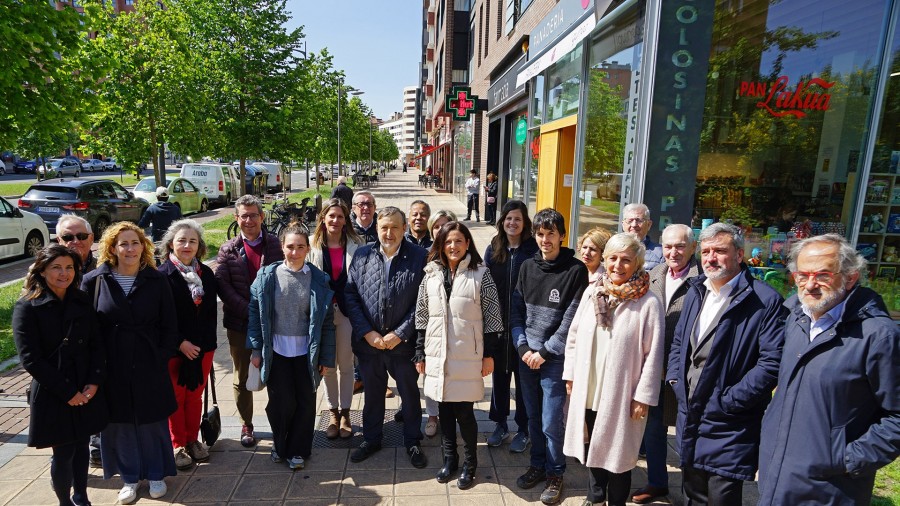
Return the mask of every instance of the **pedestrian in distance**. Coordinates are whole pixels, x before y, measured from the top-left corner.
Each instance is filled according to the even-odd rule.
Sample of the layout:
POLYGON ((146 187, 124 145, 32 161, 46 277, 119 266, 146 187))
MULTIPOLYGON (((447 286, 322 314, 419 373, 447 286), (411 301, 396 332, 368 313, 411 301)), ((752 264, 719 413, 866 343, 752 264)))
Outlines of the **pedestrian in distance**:
MULTIPOLYGON (((662 249, 665 262, 650 270, 650 290, 662 301, 665 315, 665 337, 663 369, 664 374, 677 323, 681 314, 684 298, 689 286, 686 281, 699 275, 701 268, 694 255, 696 244, 691 227, 680 224, 673 224, 666 227, 661 236, 662 249)), ((657 405, 650 405, 643 443, 645 448, 648 477, 648 484, 632 494, 632 503, 645 504, 668 494, 667 449, 667 426, 674 426, 677 413, 677 401, 671 387, 663 381, 657 405)))
POLYGON ((876 471, 894 461, 900 454, 900 335, 878 294, 858 283, 866 271, 866 260, 840 235, 828 234, 800 240, 791 248, 788 267, 797 286, 797 293, 786 302, 789 312, 784 346, 775 395, 763 418, 760 454, 759 505, 829 504, 834 505, 866 505, 871 503, 876 471))
POLYGON ((481 185, 478 173, 474 168, 470 172, 470 177, 465 182, 465 186, 467 193, 467 212, 466 221, 471 220, 471 215, 474 210, 476 218, 476 222, 480 222, 479 208, 480 208, 479 198, 481 185))
POLYGON ((262 229, 263 213, 262 203, 256 196, 244 195, 235 202, 235 217, 240 229, 240 234, 226 242, 219 248, 215 272, 219 297, 223 304, 223 323, 229 343, 229 349, 233 365, 233 391, 239 419, 242 425, 240 444, 245 447, 252 447, 257 443, 252 422, 253 412, 253 392, 246 390, 251 351, 246 348, 250 288, 260 269, 270 264, 281 262, 284 258, 278 238, 262 229))
POLYGON ((345 176, 342 175, 337 178, 337 185, 332 190, 331 197, 332 199, 337 198, 344 202, 344 203, 348 208, 352 206, 354 193, 352 189, 347 184, 347 180, 345 176))
MULTIPOLYGON (((525 204, 518 200, 511 200, 504 205, 497 223, 497 233, 486 248, 484 256, 485 265, 489 269, 497 287, 503 321, 510 322, 513 292, 517 282, 521 265, 538 253, 538 246, 532 235, 532 224, 525 204)), ((510 412, 510 381, 515 385, 515 412, 516 432, 509 445, 509 450, 514 453, 525 452, 530 441, 528 425, 528 417, 518 365, 520 361, 510 330, 506 328, 499 335, 498 351, 494 355, 494 370, 492 374, 492 390, 489 417, 497 425, 487 440, 487 446, 500 447, 510 434, 508 419, 510 412)))
POLYGON ((603 254, 605 268, 584 292, 568 334, 563 375, 570 396, 564 450, 566 454, 576 458, 588 467, 589 475, 586 503, 597 504, 605 502, 610 506, 625 506, 631 489, 631 471, 636 465, 649 407, 656 403, 661 382, 664 337, 662 303, 649 289, 649 275, 643 268, 644 245, 632 234, 622 233, 613 236, 606 242, 603 254), (589 435, 588 444, 584 443, 584 425, 589 435))
POLYGON ((588 270, 589 278, 589 282, 593 283, 604 271, 602 267, 603 255, 603 251, 607 242, 612 235, 608 230, 600 227, 595 227, 582 235, 578 242, 578 246, 580 258, 588 270))
POLYGON ((686 281, 689 285, 670 351, 666 380, 674 389, 678 404, 676 443, 683 475, 683 490, 690 504, 742 504, 743 481, 754 479, 757 471, 761 421, 775 385, 784 337, 784 327, 787 311, 779 294, 767 284, 753 278, 744 262, 743 238, 738 227, 724 223, 714 223, 703 230, 699 237, 701 261, 704 273, 686 281))
POLYGON ((561 417, 566 401, 566 386, 562 378, 565 349, 568 332, 588 280, 587 268, 575 256, 573 249, 562 246, 566 233, 564 217, 555 209, 544 209, 536 214, 533 220, 533 230, 540 253, 522 264, 513 297, 510 322, 520 359, 519 370, 524 399, 529 417, 529 433, 532 439, 530 464, 526 472, 517 479, 517 487, 528 490, 542 481, 546 481, 540 500, 546 505, 560 502, 566 465, 563 449, 565 424, 561 417))
POLYGON ((487 173, 486 180, 484 187, 486 197, 485 206, 486 223, 494 227, 496 218, 497 202, 499 194, 499 187, 496 174, 494 173, 487 173))
POLYGON ((142 228, 150 228, 151 236, 154 243, 160 242, 167 229, 175 221, 181 219, 182 215, 180 207, 172 203, 168 202, 169 196, 166 187, 160 186, 155 191, 157 202, 149 206, 139 220, 138 225, 142 228))
POLYGON ((251 287, 247 343, 252 352, 251 363, 260 370, 260 381, 268 386, 269 401, 265 410, 272 428, 273 446, 270 459, 277 464, 286 460, 291 470, 303 469, 311 454, 316 412, 316 391, 323 375, 335 366, 335 332, 333 302, 334 293, 329 286, 330 276, 306 261, 309 250, 309 238, 303 226, 293 222, 280 234, 284 258, 283 262, 272 264, 262 269, 251 287))
POLYGON ((330 418, 325 432, 327 439, 350 438, 353 434, 350 413, 354 384, 354 358, 351 341, 352 327, 349 319, 346 298, 346 288, 348 273, 354 254, 361 244, 361 240, 354 230, 349 217, 349 209, 342 200, 334 198, 324 202, 312 240, 308 261, 313 265, 329 275, 329 287, 335 294, 333 303, 335 334, 335 367, 327 370, 324 376, 326 399, 330 412, 330 418))
POLYGON ((164 477, 177 475, 167 418, 178 409, 167 364, 177 350, 178 327, 172 293, 165 275, 157 270, 153 252, 153 244, 140 227, 124 220, 108 227, 100 241, 98 267, 84 278, 82 286, 94 303, 107 354, 107 375, 106 388, 110 422, 101 434, 104 478, 109 479, 118 473, 124 484, 117 497, 120 503, 129 504, 136 500, 140 480, 149 480, 149 495, 154 499, 162 497, 168 492, 164 477))
POLYGON ((173 223, 163 237, 160 247, 163 256, 159 271, 166 276, 172 293, 178 330, 177 339, 178 352, 169 360, 168 369, 175 395, 177 410, 169 416, 169 429, 176 466, 182 470, 192 468, 195 462, 207 462, 210 457, 208 449, 198 438, 202 414, 202 395, 209 377, 217 342, 217 283, 213 271, 201 261, 207 255, 207 245, 204 239, 203 228, 193 219, 183 219, 173 223))
POLYGON ((13 310, 12 325, 13 338, 23 367, 32 377, 28 399, 30 413, 27 445, 31 447, 53 449, 50 470, 50 482, 60 505, 89 505, 87 490, 89 458, 89 438, 105 427, 108 420, 105 391, 101 391, 105 379, 106 355, 90 298, 78 288, 81 277, 81 258, 79 252, 54 243, 38 253, 26 276, 22 293, 13 310))
POLYGON ((423 280, 418 291, 415 322, 418 333, 415 361, 417 373, 425 375, 425 395, 438 402, 443 458, 443 466, 435 477, 439 483, 447 483, 458 469, 457 422, 464 441, 464 464, 457 483, 460 490, 469 489, 474 483, 477 466, 477 423, 474 412, 474 403, 484 398, 484 378, 494 370, 493 357, 497 348, 497 334, 504 329, 496 287, 488 269, 482 263, 469 230, 460 222, 451 222, 443 226, 430 253, 423 280))
POLYGON ((402 403, 404 445, 411 464, 417 468, 426 467, 427 460, 419 445, 422 439, 420 397, 417 383, 418 375, 413 362, 416 336, 414 319, 416 298, 426 262, 426 250, 403 239, 407 218, 399 208, 388 206, 379 213, 377 223, 379 242, 359 248, 354 256, 349 272, 346 292, 347 304, 353 329, 352 335, 353 349, 358 358, 360 372, 366 386, 363 413, 363 443, 350 454, 351 463, 362 462, 382 448, 382 442, 385 404, 383 393, 387 387, 388 373, 395 379, 402 403))

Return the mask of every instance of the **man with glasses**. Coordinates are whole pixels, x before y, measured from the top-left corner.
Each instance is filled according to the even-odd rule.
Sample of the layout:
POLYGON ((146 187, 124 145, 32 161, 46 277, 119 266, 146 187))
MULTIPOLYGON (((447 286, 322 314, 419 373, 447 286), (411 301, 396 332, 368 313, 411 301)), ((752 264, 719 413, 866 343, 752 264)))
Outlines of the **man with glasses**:
MULTIPOLYGON (((674 338, 675 328, 682 312, 684 297, 688 289, 686 281, 700 275, 700 267, 694 255, 696 244, 691 227, 681 224, 673 224, 666 227, 661 235, 662 249, 665 262, 650 271, 650 290, 662 301, 665 308, 665 354, 664 365, 667 361, 670 347, 674 338)), ((646 486, 636 491, 632 496, 632 502, 643 505, 668 494, 668 476, 666 463, 667 451, 667 425, 674 425, 677 407, 672 390, 664 384, 660 391, 658 404, 649 408, 643 443, 646 454, 648 481, 646 486)))
POLYGON ((765 283, 752 277, 743 261, 743 239, 740 229, 730 224, 715 223, 702 231, 699 237, 703 275, 689 279, 682 312, 676 327, 669 358, 666 379, 675 391, 678 404, 676 446, 683 472, 683 489, 688 505, 737 505, 742 503, 743 480, 754 480, 757 468, 761 421, 775 385, 784 337, 786 310, 781 296, 765 283))
POLYGON ((646 252, 645 257, 644 269, 649 272, 658 265, 664 262, 663 254, 661 245, 652 241, 647 235, 653 223, 650 219, 650 212, 648 207, 641 203, 633 203, 625 206, 623 210, 623 217, 622 221, 623 231, 633 235, 644 244, 646 252))
POLYGON ((376 212, 376 207, 375 198, 369 191, 359 191, 353 197, 353 211, 355 215, 353 222, 354 229, 364 240, 366 244, 378 242, 377 228, 375 224, 376 212))
POLYGON ((256 196, 244 195, 235 202, 235 217, 240 229, 240 234, 222 245, 218 253, 215 274, 218 285, 218 294, 223 303, 223 322, 229 343, 232 360, 234 365, 233 388, 235 402, 242 425, 241 444, 245 447, 253 447, 256 442, 252 421, 253 411, 253 394, 245 388, 249 370, 251 352, 246 345, 250 288, 260 268, 284 260, 279 240, 276 236, 267 233, 262 229, 263 204, 256 196))
POLYGON ((96 259, 93 255, 91 249, 94 242, 94 238, 90 224, 87 220, 79 216, 71 214, 66 214, 61 216, 57 222, 56 228, 57 242, 62 245, 79 253, 82 261, 82 274, 86 274, 96 268, 96 259))
POLYGON ((760 504, 773 505, 816 504, 867 504, 871 502, 876 470, 894 461, 900 453, 900 332, 888 313, 881 297, 871 289, 859 286, 858 281, 865 272, 866 262, 844 238, 834 233, 801 240, 792 247, 788 265, 798 292, 785 303, 789 310, 784 346, 775 396, 763 419, 759 481, 760 504))

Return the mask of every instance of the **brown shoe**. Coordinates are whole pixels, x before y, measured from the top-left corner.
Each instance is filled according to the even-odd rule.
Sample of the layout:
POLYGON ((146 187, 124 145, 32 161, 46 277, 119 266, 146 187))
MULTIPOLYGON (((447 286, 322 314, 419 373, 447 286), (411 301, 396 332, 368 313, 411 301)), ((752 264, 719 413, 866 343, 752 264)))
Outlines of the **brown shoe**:
POLYGON ((385 398, 393 398, 395 394, 394 393, 389 387, 387 387, 385 395, 385 398))
POLYGON ((661 488, 648 485, 634 492, 632 498, 632 502, 639 504, 646 504, 651 502, 658 498, 667 496, 669 492, 668 488, 661 488))
POLYGON ((360 392, 364 389, 364 385, 362 381, 360 380, 355 380, 353 386, 353 393, 355 394, 360 392))
POLYGON ((349 438, 353 436, 353 430, 352 425, 350 419, 350 409, 342 409, 340 412, 339 432, 340 438, 344 439, 349 438))
POLYGON ((326 438, 330 439, 334 439, 338 438, 339 434, 339 417, 340 417, 338 409, 330 409, 330 420, 325 432, 326 438))

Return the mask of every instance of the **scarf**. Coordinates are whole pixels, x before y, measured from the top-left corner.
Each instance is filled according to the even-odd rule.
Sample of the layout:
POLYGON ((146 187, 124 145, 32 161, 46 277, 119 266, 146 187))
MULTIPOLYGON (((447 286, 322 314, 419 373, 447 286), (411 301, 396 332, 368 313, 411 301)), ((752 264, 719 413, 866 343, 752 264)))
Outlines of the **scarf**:
POLYGON ((607 329, 611 327, 613 310, 621 303, 625 301, 638 299, 646 294, 649 288, 649 275, 645 270, 638 271, 627 281, 620 285, 615 285, 604 271, 597 279, 596 297, 594 301, 595 316, 598 325, 607 329))
POLYGON ((200 265, 197 259, 193 258, 190 266, 185 266, 174 254, 170 253, 169 259, 179 272, 187 283, 190 290, 193 301, 198 307, 201 304, 204 294, 203 286, 200 277, 201 270, 200 265))

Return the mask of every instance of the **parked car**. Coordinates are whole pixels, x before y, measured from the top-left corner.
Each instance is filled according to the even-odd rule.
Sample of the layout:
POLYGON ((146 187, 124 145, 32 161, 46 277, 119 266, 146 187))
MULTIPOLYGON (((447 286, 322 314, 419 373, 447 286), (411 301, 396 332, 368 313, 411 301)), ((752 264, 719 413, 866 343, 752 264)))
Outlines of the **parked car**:
POLYGON ((23 159, 19 159, 14 165, 13 170, 16 174, 23 173, 35 173, 37 167, 43 163, 43 159, 33 159, 29 160, 23 159))
POLYGON ((287 172, 282 164, 277 162, 256 162, 252 165, 263 167, 268 171, 267 190, 272 193, 290 190, 290 174, 287 172))
POLYGON ((200 163, 185 163, 180 171, 180 177, 187 179, 205 194, 210 202, 216 202, 226 206, 238 197, 240 186, 236 172, 230 165, 214 162, 204 162, 200 163))
POLYGON ((21 210, 0 196, 0 237, 4 238, 0 242, 0 259, 8 258, 23 255, 31 257, 36 255, 49 241, 49 235, 48 228, 40 217, 33 213, 21 210))
POLYGON ((48 160, 47 163, 43 164, 38 167, 38 173, 44 178, 50 178, 63 177, 67 175, 71 175, 75 177, 79 176, 81 171, 81 167, 80 163, 69 158, 54 158, 48 160))
POLYGON ((56 222, 62 214, 74 214, 84 217, 91 225, 95 237, 99 238, 110 223, 126 220, 137 222, 149 205, 147 201, 137 197, 114 181, 102 179, 85 179, 81 180, 51 179, 32 185, 18 201, 19 208, 33 212, 43 220, 49 230, 55 231, 56 222))
POLYGON ((101 160, 102 168, 103 171, 113 171, 117 170, 117 167, 114 159, 109 159, 105 160, 101 160))
MULTIPOLYGON (((209 203, 206 195, 187 179, 179 177, 169 181, 167 181, 165 185, 169 194, 168 201, 176 205, 180 208, 183 215, 200 212, 208 211, 209 203)), ((154 178, 145 178, 138 183, 134 188, 133 192, 136 197, 142 198, 152 204, 156 202, 156 183, 154 178)))
POLYGON ((82 167, 83 171, 87 172, 104 171, 104 164, 101 160, 95 159, 86 159, 82 161, 82 167))

